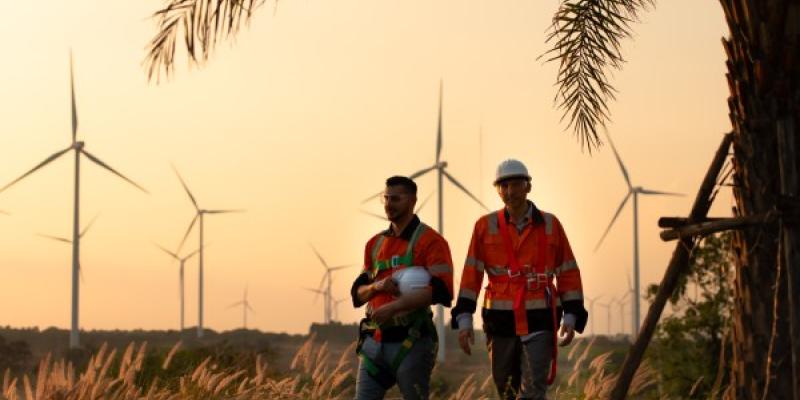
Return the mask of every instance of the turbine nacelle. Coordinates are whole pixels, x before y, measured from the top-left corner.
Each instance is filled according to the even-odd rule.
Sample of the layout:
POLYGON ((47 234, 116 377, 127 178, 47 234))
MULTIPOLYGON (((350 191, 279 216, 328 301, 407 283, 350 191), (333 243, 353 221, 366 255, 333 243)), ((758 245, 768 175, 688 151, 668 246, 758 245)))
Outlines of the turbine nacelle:
POLYGON ((82 151, 85 146, 85 142, 83 141, 77 141, 73 143, 72 148, 77 151, 82 151))

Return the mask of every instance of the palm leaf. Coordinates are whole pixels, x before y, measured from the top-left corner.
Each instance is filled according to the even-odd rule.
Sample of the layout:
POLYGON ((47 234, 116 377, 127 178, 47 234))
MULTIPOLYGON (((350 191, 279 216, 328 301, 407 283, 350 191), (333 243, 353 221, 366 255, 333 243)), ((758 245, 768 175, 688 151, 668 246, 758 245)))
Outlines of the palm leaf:
POLYGON ((157 27, 157 32, 148 45, 147 53, 144 63, 149 79, 159 81, 163 73, 167 78, 173 73, 175 61, 176 45, 179 39, 179 33, 183 32, 183 41, 190 64, 201 65, 208 60, 219 39, 232 39, 239 30, 241 26, 248 23, 255 9, 262 4, 265 0, 166 0, 166 6, 153 14, 157 27))
POLYGON ((639 13, 653 5, 655 0, 562 0, 546 39, 553 46, 544 54, 546 62, 559 62, 555 103, 563 110, 562 121, 568 120, 568 129, 572 129, 583 147, 590 152, 602 144, 597 129, 603 127, 610 118, 608 103, 614 100, 616 90, 609 80, 610 70, 621 70, 624 60, 621 51, 621 41, 631 36, 630 24, 638 19, 639 13))

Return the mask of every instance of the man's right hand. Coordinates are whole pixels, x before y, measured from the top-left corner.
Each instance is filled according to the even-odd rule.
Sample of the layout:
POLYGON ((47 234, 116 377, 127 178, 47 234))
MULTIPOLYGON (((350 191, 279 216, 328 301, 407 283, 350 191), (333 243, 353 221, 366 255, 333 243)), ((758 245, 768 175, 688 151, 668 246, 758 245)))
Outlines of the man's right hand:
POLYGON ((387 277, 383 279, 374 283, 374 290, 377 292, 385 292, 394 296, 399 295, 399 289, 397 285, 391 277, 387 277))
POLYGON ((471 345, 474 345, 474 333, 473 329, 459 329, 459 343, 461 348, 467 355, 471 355, 471 345))

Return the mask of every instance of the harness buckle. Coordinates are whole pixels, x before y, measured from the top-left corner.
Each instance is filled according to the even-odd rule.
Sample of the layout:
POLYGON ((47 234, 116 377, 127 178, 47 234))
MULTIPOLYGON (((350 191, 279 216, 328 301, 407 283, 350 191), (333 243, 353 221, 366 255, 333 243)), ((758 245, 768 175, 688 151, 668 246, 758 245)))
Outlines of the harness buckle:
POLYGON ((396 267, 400 265, 399 260, 400 259, 399 255, 393 255, 390 260, 390 266, 393 268, 398 268, 396 267))
POLYGON ((549 282, 550 276, 546 273, 533 273, 527 275, 527 286, 529 291, 538 290, 544 286, 545 288, 549 287, 549 282))
POLYGON ((514 272, 509 268, 508 270, 507 268, 507 273, 509 277, 510 278, 514 278, 518 277, 522 275, 522 272, 520 271, 514 272))

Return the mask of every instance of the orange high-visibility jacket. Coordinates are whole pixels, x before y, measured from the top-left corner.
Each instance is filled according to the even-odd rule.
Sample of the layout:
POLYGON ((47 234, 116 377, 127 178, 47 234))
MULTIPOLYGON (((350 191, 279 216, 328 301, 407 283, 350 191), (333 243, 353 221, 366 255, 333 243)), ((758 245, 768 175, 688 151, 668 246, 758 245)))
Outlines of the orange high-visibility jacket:
POLYGON ((452 310, 452 326, 457 329, 456 316, 463 313, 475 313, 477 301, 485 275, 489 275, 482 310, 485 333, 508 336, 524 334, 518 330, 521 321, 516 321, 513 306, 517 290, 524 290, 524 302, 527 333, 554 329, 553 319, 545 289, 547 285, 542 276, 536 277, 535 273, 543 271, 538 267, 540 247, 545 246, 544 271, 550 279, 554 279, 557 295, 555 301, 558 322, 563 313, 570 313, 576 316, 576 331, 583 332, 588 315, 583 304, 583 293, 580 272, 562 225, 554 215, 539 210, 530 202, 532 209, 532 219, 521 233, 516 229, 504 209, 483 216, 476 222, 463 271, 457 304, 452 310), (509 258, 500 232, 498 218, 506 218, 515 255, 519 262, 524 267, 523 274, 532 279, 529 285, 512 285, 509 278, 509 258), (545 235, 545 240, 540 240, 540 235, 545 235))
MULTIPOLYGON (((353 284, 351 291, 354 306, 359 307, 364 304, 358 301, 357 294, 358 287, 391 276, 393 272, 411 266, 421 266, 426 268, 431 275, 432 303, 450 307, 453 297, 453 267, 451 255, 447 241, 433 229, 422 224, 418 217, 414 215, 413 219, 400 235, 395 236, 390 228, 372 237, 365 246, 364 263, 363 271, 353 284), (410 264, 402 260, 406 254, 415 230, 422 225, 424 227, 413 246, 413 252, 410 264), (376 261, 388 263, 392 266, 374 274, 376 261)), ((395 300, 391 294, 379 293, 372 298, 368 303, 366 311, 368 318, 372 311, 395 300)), ((394 336, 389 332, 384 332, 384 341, 394 336)), ((401 341, 405 335, 397 335, 401 341)))

